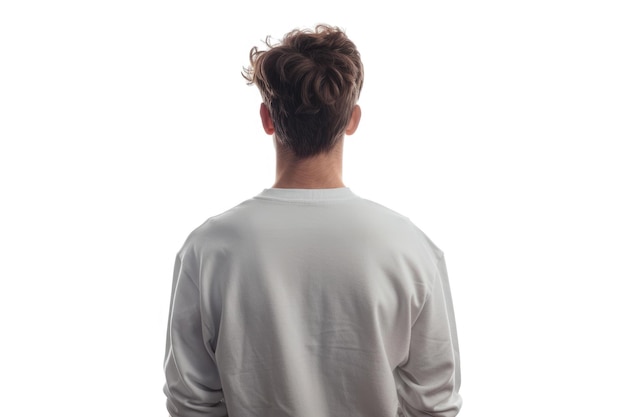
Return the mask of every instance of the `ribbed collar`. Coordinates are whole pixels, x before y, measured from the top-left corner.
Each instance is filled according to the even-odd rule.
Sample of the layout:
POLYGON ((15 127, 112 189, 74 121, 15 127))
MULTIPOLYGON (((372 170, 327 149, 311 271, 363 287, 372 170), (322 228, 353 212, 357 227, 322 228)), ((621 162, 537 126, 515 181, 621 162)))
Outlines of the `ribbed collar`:
POLYGON ((272 188, 266 189, 256 196, 256 198, 276 200, 286 201, 303 202, 333 201, 350 199, 358 197, 347 187, 340 188, 314 189, 300 189, 272 188))

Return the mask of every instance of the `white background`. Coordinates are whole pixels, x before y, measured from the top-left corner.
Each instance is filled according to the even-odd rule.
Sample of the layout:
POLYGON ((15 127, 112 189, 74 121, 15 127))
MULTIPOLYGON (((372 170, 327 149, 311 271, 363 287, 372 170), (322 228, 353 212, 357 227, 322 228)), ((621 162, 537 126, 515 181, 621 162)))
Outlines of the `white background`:
POLYGON ((263 133, 258 116, 259 92, 239 75, 251 48, 268 35, 278 38, 293 28, 324 22, 343 27, 362 52, 367 77, 360 102, 364 114, 358 133, 346 139, 344 180, 355 192, 409 216, 446 252, 458 323, 463 373, 464 416, 624 416, 624 339, 625 221, 626 15, 620 1, 446 1, 414 3, 387 0, 367 6, 362 1, 264 2, 246 0, 229 2, 187 1, 7 1, 0 4, 0 175, 1 187, 0 248, 1 414, 15 416, 165 416, 162 367, 173 258, 189 232, 206 219, 271 186, 274 166, 271 139, 263 133))

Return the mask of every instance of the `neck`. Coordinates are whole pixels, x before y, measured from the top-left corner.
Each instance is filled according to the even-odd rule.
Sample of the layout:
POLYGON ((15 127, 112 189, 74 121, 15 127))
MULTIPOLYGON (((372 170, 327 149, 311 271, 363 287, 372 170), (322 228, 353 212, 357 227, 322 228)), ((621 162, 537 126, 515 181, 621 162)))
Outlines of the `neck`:
POLYGON ((307 189, 338 188, 345 187, 342 180, 343 141, 339 141, 330 152, 317 155, 305 159, 295 157, 290 151, 276 147, 276 181, 272 188, 303 188, 307 189))

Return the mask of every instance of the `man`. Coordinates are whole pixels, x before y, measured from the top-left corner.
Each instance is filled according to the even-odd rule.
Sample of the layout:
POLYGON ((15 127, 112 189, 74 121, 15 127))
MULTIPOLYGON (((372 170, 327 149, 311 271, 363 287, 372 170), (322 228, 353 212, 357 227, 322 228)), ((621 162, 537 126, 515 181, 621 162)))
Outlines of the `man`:
POLYGON ((363 68, 357 48, 341 29, 321 25, 312 30, 293 30, 276 46, 267 42, 268 50, 252 49, 245 77, 259 88, 263 99, 260 112, 264 131, 273 137, 276 150, 276 181, 273 187, 222 214, 211 218, 192 232, 176 257, 165 363, 167 407, 171 417, 198 417, 202 416, 335 417, 456 416, 461 406, 459 358, 453 309, 443 254, 424 234, 405 217, 353 193, 342 181, 343 136, 355 133, 362 113, 357 103, 363 83, 363 68))

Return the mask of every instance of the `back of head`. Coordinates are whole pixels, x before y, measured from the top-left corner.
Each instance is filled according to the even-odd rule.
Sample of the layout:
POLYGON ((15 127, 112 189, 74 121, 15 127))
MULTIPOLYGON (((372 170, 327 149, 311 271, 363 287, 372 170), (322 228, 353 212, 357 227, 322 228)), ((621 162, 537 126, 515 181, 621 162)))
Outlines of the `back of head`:
POLYGON ((279 44, 274 45, 266 38, 267 51, 253 47, 250 53, 250 66, 246 69, 244 76, 250 84, 255 84, 259 89, 273 121, 277 140, 299 158, 305 158, 331 150, 344 133, 360 94, 363 83, 363 65, 355 45, 341 29, 325 25, 317 25, 314 30, 294 30, 285 35, 279 44))

